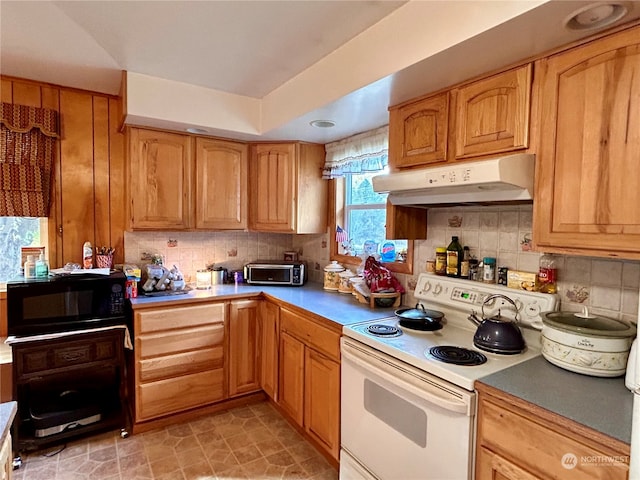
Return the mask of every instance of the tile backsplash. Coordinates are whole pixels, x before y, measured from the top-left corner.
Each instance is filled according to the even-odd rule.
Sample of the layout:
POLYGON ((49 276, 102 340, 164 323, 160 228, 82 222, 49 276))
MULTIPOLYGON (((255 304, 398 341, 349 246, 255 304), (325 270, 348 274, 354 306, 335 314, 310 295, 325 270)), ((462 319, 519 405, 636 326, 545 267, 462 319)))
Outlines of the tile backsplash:
POLYGON ((212 264, 232 270, 241 270, 245 263, 257 260, 280 260, 284 258, 284 252, 292 249, 292 235, 284 234, 237 232, 125 232, 124 240, 125 246, 125 263, 144 265, 149 262, 145 259, 149 255, 158 254, 163 255, 165 265, 178 265, 188 282, 195 281, 196 271, 212 264))
MULTIPOLYGON (((144 264, 143 253, 163 254, 168 265, 176 263, 191 282, 196 271, 212 263, 232 270, 241 269, 245 262, 261 259, 282 259, 285 250, 298 251, 301 260, 307 261, 309 281, 319 283, 323 282, 323 269, 329 262, 331 236, 327 233, 316 235, 296 235, 238 232, 125 232, 125 258, 127 263, 144 264)), ((436 247, 449 245, 452 235, 458 236, 462 245, 469 246, 472 256, 479 259, 487 256, 497 258, 497 265, 519 270, 537 272, 541 253, 531 251, 530 246, 532 231, 532 205, 490 206, 433 208, 428 211, 428 240, 414 242, 414 275, 396 275, 408 291, 403 298, 404 305, 415 305, 413 289, 419 273, 425 272, 426 261, 434 258, 436 247)), ((558 293, 561 299, 561 310, 578 311, 585 306, 600 314, 637 323, 640 282, 640 262, 576 256, 554 255, 558 270, 558 293)))

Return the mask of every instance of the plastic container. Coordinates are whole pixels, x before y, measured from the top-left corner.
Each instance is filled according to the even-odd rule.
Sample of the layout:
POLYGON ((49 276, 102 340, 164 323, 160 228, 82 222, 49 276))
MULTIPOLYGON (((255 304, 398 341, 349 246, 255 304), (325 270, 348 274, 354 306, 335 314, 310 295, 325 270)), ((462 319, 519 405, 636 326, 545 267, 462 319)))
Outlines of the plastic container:
POLYGON ((381 262, 394 262, 396 258, 395 244, 391 241, 387 241, 382 245, 381 252, 381 262))
POLYGON ((540 291, 544 293, 557 293, 557 270, 554 257, 549 254, 545 254, 540 257, 538 277, 540 284, 540 291))
POLYGON ((48 277, 49 273, 49 266, 44 254, 45 253, 41 253, 38 259, 35 263, 35 274, 37 278, 44 278, 48 277))
POLYGON ((27 260, 24 265, 24 278, 27 279, 32 279, 36 278, 36 267, 33 255, 27 255, 27 260))
POLYGON ((446 256, 447 252, 445 247, 436 247, 435 270, 436 275, 446 275, 446 261, 447 257, 446 256))
POLYGON ((93 252, 91 243, 88 241, 83 244, 82 255, 83 261, 82 263, 83 269, 89 269, 93 268, 93 252))
POLYGON ((492 283, 490 284, 496 283, 496 259, 492 257, 484 257, 483 260, 484 267, 483 268, 483 272, 482 279, 484 283, 492 283))

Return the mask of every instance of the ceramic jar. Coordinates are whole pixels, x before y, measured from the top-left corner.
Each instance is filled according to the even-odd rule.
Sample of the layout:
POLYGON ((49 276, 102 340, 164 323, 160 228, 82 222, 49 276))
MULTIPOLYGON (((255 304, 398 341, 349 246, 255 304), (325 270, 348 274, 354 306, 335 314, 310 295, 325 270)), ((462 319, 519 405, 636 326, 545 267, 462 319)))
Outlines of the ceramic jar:
POLYGON ((332 261, 331 263, 324 268, 324 283, 323 288, 327 290, 335 291, 339 291, 340 282, 340 278, 339 274, 345 270, 343 266, 336 261, 332 261))
POLYGON ((352 290, 352 286, 350 280, 356 275, 351 271, 347 269, 339 273, 340 281, 338 289, 339 293, 351 294, 352 290))

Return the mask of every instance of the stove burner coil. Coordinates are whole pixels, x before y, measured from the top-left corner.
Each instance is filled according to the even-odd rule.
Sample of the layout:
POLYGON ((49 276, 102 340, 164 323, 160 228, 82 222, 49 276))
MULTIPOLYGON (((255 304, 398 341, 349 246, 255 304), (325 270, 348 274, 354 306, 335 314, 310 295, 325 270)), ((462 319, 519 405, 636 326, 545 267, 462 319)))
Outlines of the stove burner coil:
POLYGON ((388 325, 379 324, 375 324, 367 327, 367 332, 375 336, 388 337, 400 336, 402 333, 397 327, 388 325))
POLYGON ((487 357, 479 352, 461 347, 444 345, 446 346, 434 346, 429 349, 429 354, 439 361, 452 364, 470 366, 481 365, 487 361, 487 357))

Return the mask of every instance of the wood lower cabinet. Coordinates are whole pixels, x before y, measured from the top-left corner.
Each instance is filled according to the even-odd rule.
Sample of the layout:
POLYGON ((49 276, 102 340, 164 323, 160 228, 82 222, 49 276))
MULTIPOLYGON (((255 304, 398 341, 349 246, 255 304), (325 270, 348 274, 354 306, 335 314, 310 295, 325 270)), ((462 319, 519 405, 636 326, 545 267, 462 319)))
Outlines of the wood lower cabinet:
POLYGON ((549 480, 553 479, 574 480, 624 480, 628 478, 629 445, 584 427, 572 421, 481 383, 476 383, 478 394, 476 469, 475 480, 549 480))
POLYGON ((640 177, 640 66, 640 27, 637 26, 539 61, 536 67, 541 74, 540 141, 536 161, 533 239, 537 249, 549 252, 640 259, 640 191, 637 184, 640 177))
POLYGON ((392 167, 401 168, 420 165, 428 165, 447 161, 448 126, 449 114, 449 91, 416 102, 390 109, 389 132, 389 163, 392 167))
POLYGON ((249 229, 257 231, 288 233, 325 233, 327 225, 328 182, 322 179, 322 170, 326 153, 323 145, 300 143, 288 143, 284 144, 252 144, 250 150, 251 161, 249 167, 250 200, 249 209, 249 229))
POLYGON ((229 397, 261 390, 260 389, 259 380, 258 319, 261 300, 240 300, 230 302, 229 319, 229 397))
POLYGON ((268 396, 275 400, 278 398, 278 372, 279 340, 280 318, 280 307, 264 299, 260 307, 259 326, 260 358, 260 386, 268 396))
POLYGON ((504 72, 463 86, 456 90, 456 125, 455 138, 456 144, 455 159, 461 159, 483 155, 505 152, 527 148, 529 140, 529 125, 532 76, 532 65, 528 64, 522 67, 504 72))
POLYGON ((152 308, 134 311, 134 330, 135 346, 134 350, 135 390, 135 422, 143 422, 167 415, 210 404, 227 398, 226 376, 224 367, 225 357, 225 334, 226 306, 223 302, 173 307, 152 308))
POLYGON ((280 356, 278 405, 328 454, 337 461, 339 457, 340 399, 340 333, 325 327, 308 318, 281 307, 280 316, 281 327, 280 336, 280 356))
POLYGON ((12 450, 12 438, 10 433, 7 434, 0 448, 0 480, 11 480, 12 476, 13 467, 12 463, 13 459, 12 450))

